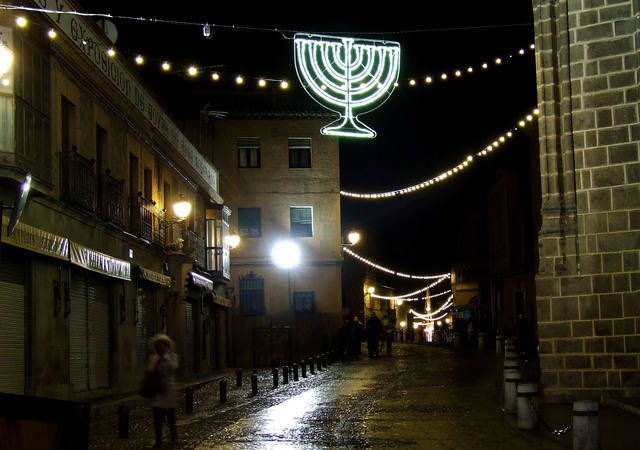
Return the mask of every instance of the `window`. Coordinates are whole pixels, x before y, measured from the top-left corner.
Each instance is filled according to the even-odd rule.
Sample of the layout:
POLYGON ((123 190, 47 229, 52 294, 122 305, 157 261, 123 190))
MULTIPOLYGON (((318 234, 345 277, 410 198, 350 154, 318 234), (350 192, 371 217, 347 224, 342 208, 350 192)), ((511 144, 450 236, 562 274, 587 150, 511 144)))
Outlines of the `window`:
POLYGON ((289 152, 289 168, 311 168, 311 138, 288 138, 289 152))
POLYGON ((290 222, 291 236, 298 237, 313 237, 313 220, 312 207, 290 207, 290 222))
POLYGON ((297 313, 310 313, 314 312, 315 306, 314 298, 314 294, 313 290, 308 292, 294 292, 294 311, 297 313))
POLYGON ((244 315, 260 315, 264 314, 264 279, 251 272, 244 277, 240 277, 239 283, 240 305, 240 313, 244 315))
POLYGON ((238 208, 238 231, 241 237, 252 237, 254 238, 261 237, 261 208, 238 208))
POLYGON ((260 138, 237 138, 238 158, 238 168, 260 168, 260 138))

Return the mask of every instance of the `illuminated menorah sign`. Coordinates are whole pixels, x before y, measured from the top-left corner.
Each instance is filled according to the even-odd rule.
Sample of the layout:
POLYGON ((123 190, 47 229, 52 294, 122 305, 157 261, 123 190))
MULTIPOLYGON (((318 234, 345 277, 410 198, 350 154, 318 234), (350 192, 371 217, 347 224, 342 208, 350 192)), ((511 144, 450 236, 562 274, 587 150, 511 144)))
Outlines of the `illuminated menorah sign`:
POLYGON ((387 100, 393 91, 399 75, 400 57, 400 45, 396 42, 303 34, 297 33, 295 37, 295 62, 298 76, 304 88, 311 97, 323 106, 340 114, 340 118, 322 128, 321 133, 327 135, 372 138, 376 137, 376 132, 358 120, 358 115, 374 110, 387 100))

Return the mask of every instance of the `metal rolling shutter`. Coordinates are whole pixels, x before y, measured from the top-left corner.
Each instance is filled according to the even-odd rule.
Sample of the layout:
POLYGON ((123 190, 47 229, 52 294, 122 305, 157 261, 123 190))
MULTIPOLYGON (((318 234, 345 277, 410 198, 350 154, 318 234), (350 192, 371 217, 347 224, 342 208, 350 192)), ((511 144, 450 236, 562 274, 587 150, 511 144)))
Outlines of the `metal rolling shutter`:
POLYGON ((4 260, 0 264, 0 316, 0 392, 19 394, 24 394, 25 384, 25 319, 24 296, 24 270, 23 265, 4 260))
POLYGON ((85 273, 79 269, 73 269, 71 273, 70 288, 70 305, 71 309, 69 317, 70 354, 69 358, 70 370, 70 376, 74 391, 81 391, 88 390, 88 326, 87 315, 88 317, 87 287, 85 277, 85 273))
POLYGON ((89 356, 89 389, 105 388, 110 386, 110 319, 109 296, 109 288, 107 280, 91 274, 88 289, 88 308, 89 330, 88 348, 89 356))
POLYGON ((186 334, 186 353, 185 357, 190 374, 195 374, 194 348, 194 332, 193 309, 193 305, 190 303, 185 303, 186 334))
POLYGON ((138 309, 138 320, 136 324, 136 347, 137 367, 140 373, 146 368, 148 348, 148 340, 156 333, 155 320, 155 301, 154 292, 149 289, 144 289, 143 295, 136 300, 138 309))

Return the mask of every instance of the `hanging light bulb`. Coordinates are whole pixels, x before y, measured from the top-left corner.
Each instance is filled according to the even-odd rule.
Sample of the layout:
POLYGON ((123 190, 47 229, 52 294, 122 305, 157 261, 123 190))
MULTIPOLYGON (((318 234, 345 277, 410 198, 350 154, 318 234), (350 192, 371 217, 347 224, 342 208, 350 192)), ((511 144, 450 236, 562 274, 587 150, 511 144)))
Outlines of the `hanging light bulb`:
POLYGON ((189 66, 187 70, 187 73, 191 76, 193 77, 197 75, 198 73, 198 69, 194 66, 189 66))
POLYGON ((282 80, 284 81, 281 81, 280 85, 281 89, 288 89, 289 85, 289 84, 286 80, 282 80))
POLYGON ((111 47, 107 49, 107 55, 112 58, 116 55, 115 49, 111 47))
POLYGON ((220 75, 216 72, 212 72, 211 75, 212 80, 214 81, 218 81, 220 79, 220 75))
POLYGON ((142 55, 137 55, 135 58, 135 60, 136 64, 141 65, 144 63, 144 59, 142 55))
POLYGON ((161 66, 162 70, 165 71, 169 71, 171 67, 170 63, 169 63, 166 61, 164 61, 161 66))
POLYGON ((210 39, 212 36, 211 30, 211 26, 207 23, 205 23, 202 30, 203 35, 206 39, 210 39))
POLYGON ((425 79, 425 82, 428 84, 432 83, 432 78, 431 76, 427 76, 425 79))
POLYGON ((444 80, 448 79, 447 78, 447 74, 446 73, 442 73, 441 75, 441 79, 444 80))
POLYGON ((57 36, 57 32, 52 28, 48 30, 47 34, 50 39, 55 39, 57 36))
POLYGON ((26 18, 22 16, 18 16, 15 20, 18 27, 22 28, 26 27, 27 23, 28 23, 26 18))
POLYGON ((235 80, 238 85, 240 85, 244 83, 244 78, 242 76, 238 75, 235 80))
POLYGON ((461 75, 461 71, 460 70, 456 70, 455 72, 455 76, 458 77, 462 76, 461 75))
POLYGON ((258 80, 258 84, 260 87, 264 87, 266 86, 266 82, 265 79, 262 78, 258 80))
POLYGON ((415 79, 411 79, 409 82, 409 83, 411 86, 415 86, 416 84, 416 83, 415 79))

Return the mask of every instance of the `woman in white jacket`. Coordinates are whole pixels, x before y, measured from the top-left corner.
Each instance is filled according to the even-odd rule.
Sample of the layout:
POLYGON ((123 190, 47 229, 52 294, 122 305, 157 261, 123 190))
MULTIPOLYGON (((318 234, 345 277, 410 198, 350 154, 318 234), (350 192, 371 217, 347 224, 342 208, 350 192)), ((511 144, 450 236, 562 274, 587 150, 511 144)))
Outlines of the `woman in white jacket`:
POLYGON ((166 417, 169 427, 171 442, 175 441, 176 437, 175 414, 176 403, 175 386, 175 375, 178 365, 178 358, 173 349, 174 348, 173 341, 166 335, 162 334, 158 334, 150 339, 150 347, 151 353, 147 370, 149 373, 153 373, 161 380, 160 388, 156 394, 150 398, 150 404, 153 409, 155 436, 156 441, 155 447, 162 447, 162 425, 166 417))

